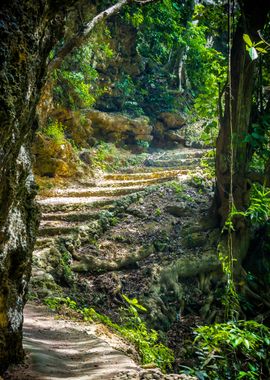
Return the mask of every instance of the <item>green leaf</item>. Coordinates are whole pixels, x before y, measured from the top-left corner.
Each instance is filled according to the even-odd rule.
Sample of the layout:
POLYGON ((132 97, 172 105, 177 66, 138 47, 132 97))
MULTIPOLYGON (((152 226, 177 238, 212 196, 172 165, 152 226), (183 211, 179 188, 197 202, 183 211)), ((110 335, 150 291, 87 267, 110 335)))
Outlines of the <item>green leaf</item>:
POLYGON ((259 45, 264 44, 264 41, 260 40, 262 41, 260 41, 253 46, 257 47, 259 45))
POLYGON ((243 338, 241 337, 238 338, 232 343, 233 347, 237 347, 239 345, 243 342, 243 338))
POLYGON ((267 53, 267 50, 264 49, 259 47, 256 47, 256 50, 262 53, 267 53))
POLYGON ((250 348, 250 344, 248 340, 246 339, 244 339, 243 342, 246 348, 249 349, 250 348))
POLYGON ((244 34, 243 37, 243 39, 248 46, 251 47, 253 46, 252 42, 248 34, 244 34))
POLYGON ((250 47, 249 50, 249 54, 252 60, 252 61, 257 59, 258 58, 258 54, 255 48, 254 47, 250 47))

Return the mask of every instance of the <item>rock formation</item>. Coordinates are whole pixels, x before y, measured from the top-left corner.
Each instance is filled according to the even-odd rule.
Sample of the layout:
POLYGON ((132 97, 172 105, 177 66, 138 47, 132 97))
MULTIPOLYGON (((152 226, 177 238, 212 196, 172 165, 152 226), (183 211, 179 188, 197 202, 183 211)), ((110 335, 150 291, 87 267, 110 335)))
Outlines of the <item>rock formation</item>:
POLYGON ((172 112, 163 112, 158 115, 157 121, 154 126, 153 131, 153 138, 154 138, 153 142, 157 145, 166 146, 171 145, 176 143, 179 144, 185 144, 185 138, 182 129, 185 125, 186 121, 182 116, 176 113, 172 112))
POLYGON ((57 176, 66 177, 71 177, 75 175, 78 160, 72 147, 70 143, 65 140, 61 142, 58 142, 52 139, 41 134, 37 134, 35 138, 34 143, 32 148, 32 152, 35 156, 34 165, 34 170, 35 174, 42 176, 53 177, 57 176))
POLYGON ((94 136, 99 137, 103 137, 109 141, 120 142, 127 144, 135 144, 140 141, 150 142, 153 138, 151 134, 152 128, 149 124, 149 119, 144 116, 132 119, 126 116, 118 114, 114 114, 102 112, 95 110, 89 110, 86 114, 87 119, 91 120, 94 133, 94 136))
POLYGON ((70 0, 52 1, 48 0, 34 1, 5 0, 1 2, 0 15, 0 100, 1 104, 0 115, 1 124, 0 135, 0 216, 0 363, 0 373, 6 368, 8 364, 20 361, 23 357, 22 336, 23 309, 25 301, 25 296, 31 269, 31 254, 35 240, 35 235, 38 222, 38 212, 34 202, 35 188, 31 171, 31 162, 29 148, 36 127, 35 108, 40 95, 46 72, 46 61, 49 53, 56 41, 61 37, 65 12, 75 1, 70 0))

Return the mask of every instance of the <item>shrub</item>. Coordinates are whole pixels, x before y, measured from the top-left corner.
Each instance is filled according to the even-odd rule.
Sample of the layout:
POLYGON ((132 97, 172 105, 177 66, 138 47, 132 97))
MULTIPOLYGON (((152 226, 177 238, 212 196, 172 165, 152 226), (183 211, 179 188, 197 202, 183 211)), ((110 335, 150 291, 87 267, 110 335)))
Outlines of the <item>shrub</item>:
POLYGON ((270 339, 270 329, 264 325, 252 320, 249 321, 230 321, 226 323, 217 323, 210 326, 203 326, 195 329, 196 338, 194 342, 200 363, 200 367, 195 372, 199 379, 223 380, 232 379, 238 380, 243 379, 255 380, 260 379, 270 379, 270 357, 269 353, 270 339))
POLYGON ((64 129, 64 127, 62 123, 55 120, 57 121, 55 121, 51 123, 42 130, 43 134, 48 137, 52 138, 55 142, 60 144, 64 142, 65 138, 64 129))

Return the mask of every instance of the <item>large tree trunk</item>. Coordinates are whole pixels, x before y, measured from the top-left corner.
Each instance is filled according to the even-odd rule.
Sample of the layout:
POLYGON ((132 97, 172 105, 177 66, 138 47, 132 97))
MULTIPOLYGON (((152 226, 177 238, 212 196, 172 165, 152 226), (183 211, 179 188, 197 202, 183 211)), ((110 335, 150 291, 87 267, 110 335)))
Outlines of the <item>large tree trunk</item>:
MULTIPOLYGON (((251 37, 252 41, 258 41, 259 37, 257 31, 263 28, 267 19, 267 15, 270 10, 270 2, 261 0, 256 1, 252 0, 246 0, 241 2, 241 15, 234 35, 231 56, 231 113, 229 104, 230 100, 230 90, 227 91, 224 117, 221 120, 221 126, 217 144, 216 176, 217 180, 216 202, 217 212, 220 219, 221 226, 223 226, 227 218, 229 210, 230 178, 231 141, 230 124, 231 119, 233 135, 233 200, 237 209, 242 211, 247 209, 249 202, 249 198, 250 182, 247 177, 247 168, 250 158, 248 144, 243 141, 249 129, 252 100, 252 95, 254 84, 254 75, 256 72, 256 61, 252 61, 250 58, 243 40, 243 34, 246 33, 251 37)), ((240 264, 247 252, 249 244, 249 233, 247 221, 239 219, 236 223, 236 230, 233 236, 233 245, 234 255, 240 264)))
POLYGON ((0 26, 0 120, 1 124, 0 135, 0 373, 11 363, 19 362, 23 358, 22 334, 23 310, 26 292, 31 270, 31 258, 38 222, 38 211, 34 201, 35 189, 31 167, 31 161, 29 149, 36 125, 35 120, 35 110, 46 73, 46 59, 57 38, 60 38, 63 29, 64 11, 76 1, 72 0, 2 0, 0 10, 1 19, 0 26))

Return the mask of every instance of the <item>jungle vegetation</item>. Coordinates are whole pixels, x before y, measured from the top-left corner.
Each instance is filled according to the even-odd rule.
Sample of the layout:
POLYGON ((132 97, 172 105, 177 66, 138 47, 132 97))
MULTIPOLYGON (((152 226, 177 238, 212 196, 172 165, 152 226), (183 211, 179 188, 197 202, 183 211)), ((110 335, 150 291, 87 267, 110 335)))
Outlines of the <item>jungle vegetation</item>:
MULTIPOLYGON (((66 138, 63 127, 55 119, 51 109, 59 108, 75 111, 94 108, 107 112, 117 112, 133 117, 146 116, 155 122, 160 112, 177 112, 185 116, 189 122, 202 121, 199 138, 202 143, 215 149, 215 194, 210 214, 220 229, 220 242, 217 249, 226 281, 224 301, 224 321, 196 328, 194 332, 198 367, 182 369, 187 373, 196 375, 200 379, 270 379, 269 301, 263 298, 269 296, 270 282, 269 234, 270 202, 270 84, 270 25, 269 21, 270 3, 264 0, 210 1, 177 0, 100 2, 96 4, 78 0, 53 4, 47 0, 50 11, 44 10, 44 19, 52 20, 50 28, 45 21, 43 27, 50 36, 49 41, 43 41, 44 33, 36 38, 45 45, 29 47, 29 42, 18 52, 12 52, 10 60, 5 56, 4 61, 14 63, 2 67, 5 99, 1 113, 7 137, 3 138, 3 158, 1 166, 5 179, 1 188, 1 226, 4 232, 0 236, 4 253, 0 256, 2 293, 0 293, 0 351, 5 352, 1 369, 5 369, 7 363, 19 361, 22 356, 21 341, 21 324, 18 331, 11 334, 5 317, 25 290, 20 286, 10 285, 24 278, 29 259, 34 242, 35 230, 31 223, 37 219, 37 213, 30 211, 28 200, 34 198, 22 190, 22 177, 15 173, 12 162, 18 157, 21 145, 30 144, 37 125, 35 111, 39 98, 40 128, 42 133, 61 142, 66 138), (262 283, 243 270, 243 263, 247 260, 257 262, 253 255, 254 237, 258 237, 263 248, 260 258, 265 265, 262 283), (244 311, 242 299, 246 291, 253 294, 263 305, 259 313, 244 311), (29 235, 21 251, 11 238, 6 223, 29 235), (23 222, 15 225, 10 215, 15 199, 20 205, 23 222), (19 77, 24 90, 18 93, 14 73, 19 77), (13 253, 19 249, 22 265, 17 263, 13 253), (36 55, 43 64, 31 67, 36 55), (15 350, 6 349, 12 341, 17 341, 15 350), (257 293, 261 286, 267 289, 262 297, 257 293), (60 13, 66 30, 55 17, 60 13), (124 35, 131 36, 131 40, 125 39, 124 35), (11 273, 12 267, 20 269, 11 273), (25 107, 27 95, 30 100, 25 107), (8 243, 11 248, 3 248, 8 243)), ((22 1, 21 7, 28 12, 29 23, 17 16, 18 27, 33 33, 38 28, 34 12, 22 1)), ((2 12, 5 18, 14 13, 15 0, 11 5, 4 3, 2 12)), ((165 350, 152 356, 169 355, 160 366, 164 369, 167 362, 171 363, 171 353, 165 350)), ((19 161, 18 166, 19 173, 24 173, 25 168, 19 161)), ((147 335, 144 322, 136 320, 144 330, 147 335)), ((136 307, 132 315, 139 319, 136 307)), ((91 311, 91 317, 102 318, 91 311)), ((29 272, 25 281, 29 280, 29 272)))

